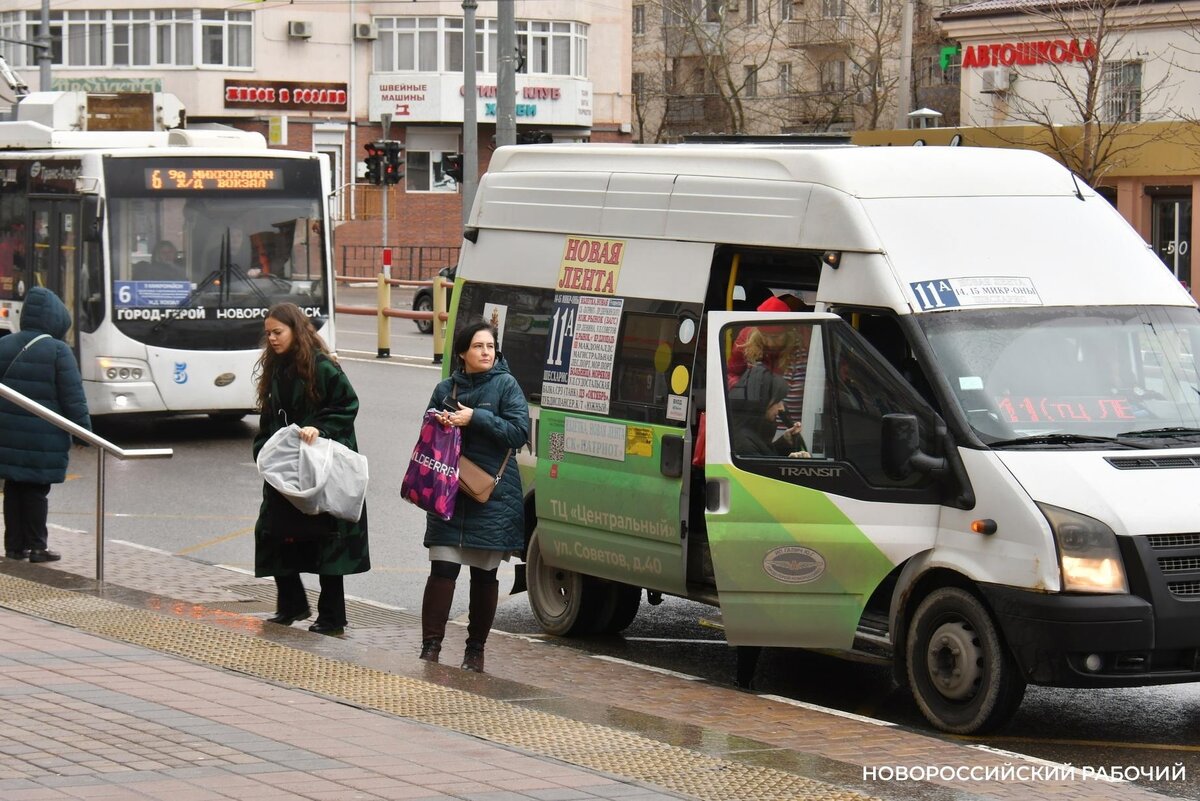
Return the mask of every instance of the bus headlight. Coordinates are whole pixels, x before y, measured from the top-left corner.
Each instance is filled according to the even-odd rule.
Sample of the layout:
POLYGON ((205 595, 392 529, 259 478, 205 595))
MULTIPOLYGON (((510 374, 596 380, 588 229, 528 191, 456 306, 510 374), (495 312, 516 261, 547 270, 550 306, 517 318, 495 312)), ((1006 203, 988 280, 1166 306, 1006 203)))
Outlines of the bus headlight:
POLYGON ((97 362, 102 380, 109 382, 136 382, 141 381, 149 375, 148 365, 141 361, 130 359, 121 359, 109 357, 98 357, 97 362))
POLYGON ((1096 519, 1051 505, 1038 503, 1040 509, 1047 518, 1054 536, 1058 553, 1064 590, 1069 591, 1097 593, 1128 593, 1128 585, 1115 534, 1109 526, 1096 519))

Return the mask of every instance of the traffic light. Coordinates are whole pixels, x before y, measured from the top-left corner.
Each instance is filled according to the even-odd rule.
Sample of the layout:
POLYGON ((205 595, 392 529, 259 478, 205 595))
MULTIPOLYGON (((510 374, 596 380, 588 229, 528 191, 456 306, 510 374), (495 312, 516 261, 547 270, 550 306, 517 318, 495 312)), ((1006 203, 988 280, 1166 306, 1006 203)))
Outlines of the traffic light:
POLYGON ((398 183, 404 176, 402 156, 404 147, 400 141, 389 140, 378 143, 383 146, 385 157, 383 168, 383 183, 390 185, 398 183))
POLYGON ((376 185, 383 183, 384 173, 384 161, 385 155, 380 142, 373 142, 364 145, 367 155, 365 159, 366 171, 366 179, 368 183, 376 185))
POLYGON ((464 166, 462 154, 444 154, 442 156, 441 167, 443 174, 451 178, 457 183, 461 184, 463 181, 463 172, 464 166))

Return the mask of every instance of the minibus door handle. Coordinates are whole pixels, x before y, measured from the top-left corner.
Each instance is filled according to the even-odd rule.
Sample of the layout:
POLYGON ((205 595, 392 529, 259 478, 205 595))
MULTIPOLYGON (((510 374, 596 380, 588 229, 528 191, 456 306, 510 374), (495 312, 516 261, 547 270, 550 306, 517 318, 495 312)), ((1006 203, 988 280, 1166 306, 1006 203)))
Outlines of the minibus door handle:
POLYGON ((667 434, 662 437, 660 451, 660 471, 665 477, 677 478, 682 477, 684 461, 684 439, 681 435, 667 434))

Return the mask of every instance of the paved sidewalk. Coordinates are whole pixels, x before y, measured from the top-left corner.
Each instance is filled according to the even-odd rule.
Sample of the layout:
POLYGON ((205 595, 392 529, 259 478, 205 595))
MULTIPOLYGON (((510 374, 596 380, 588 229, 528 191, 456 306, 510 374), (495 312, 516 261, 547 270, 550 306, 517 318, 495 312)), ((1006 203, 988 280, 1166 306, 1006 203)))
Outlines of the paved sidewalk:
POLYGON ((0 611, 0 694, 4 708, 0 742, 0 797, 8 801, 63 799, 162 799, 172 801, 239 799, 468 799, 495 801, 622 798, 628 801, 664 801, 677 796, 567 765, 514 752, 480 740, 342 704, 312 694, 152 652, 9 611, 0 611))
POLYGON ((1094 801, 1166 798, 1137 786, 1061 776, 1046 764, 892 726, 881 726, 734 690, 590 658, 577 650, 496 634, 489 640, 488 676, 418 661, 419 623, 413 615, 352 603, 347 638, 330 638, 265 623, 274 584, 221 568, 113 542, 106 553, 106 585, 96 587, 89 539, 54 532, 65 560, 45 565, 0 561, 0 623, 7 633, 0 648, 0 689, 5 709, 0 730, 0 799, 157 798, 172 801, 231 798, 394 799, 423 798, 487 799, 694 798, 706 801, 912 799, 931 801, 1052 798, 1094 801), (899 769, 949 768, 922 781, 888 780, 899 769))

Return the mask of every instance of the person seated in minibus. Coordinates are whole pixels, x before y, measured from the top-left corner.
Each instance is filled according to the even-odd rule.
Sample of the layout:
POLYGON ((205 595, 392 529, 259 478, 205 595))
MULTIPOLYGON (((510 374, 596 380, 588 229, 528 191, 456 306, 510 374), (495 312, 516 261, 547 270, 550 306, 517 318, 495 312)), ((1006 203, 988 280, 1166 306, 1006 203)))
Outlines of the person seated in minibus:
POLYGON ((164 238, 156 244, 152 252, 151 261, 142 263, 137 267, 136 276, 137 280, 160 281, 171 281, 188 280, 184 269, 178 262, 178 250, 174 243, 164 238))
POLYGON ((801 424, 795 423, 778 434, 778 419, 789 391, 787 382, 761 364, 750 368, 729 391, 730 427, 733 454, 742 457, 763 457, 782 456, 796 458, 809 458, 810 454, 801 432, 801 424))

